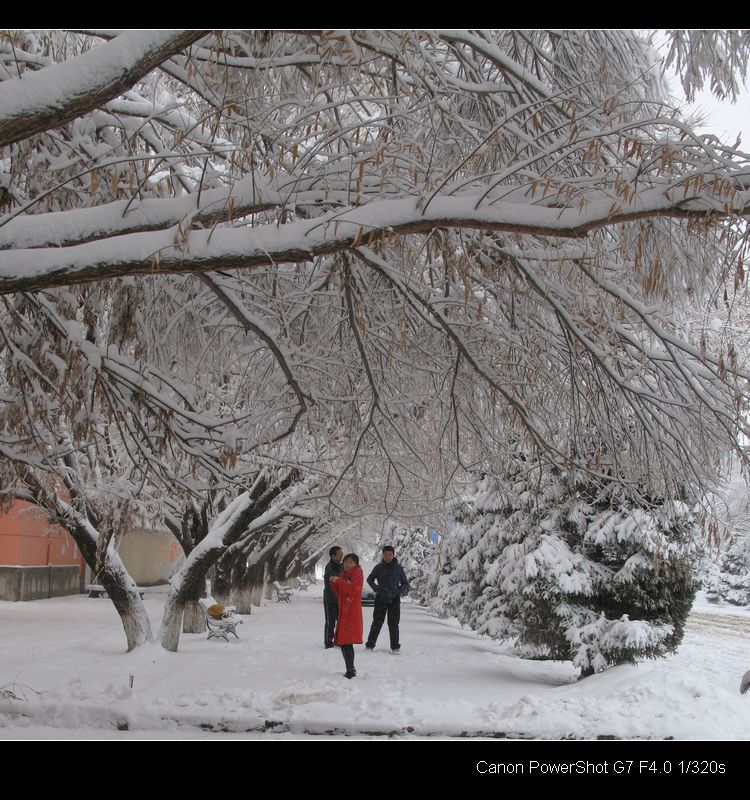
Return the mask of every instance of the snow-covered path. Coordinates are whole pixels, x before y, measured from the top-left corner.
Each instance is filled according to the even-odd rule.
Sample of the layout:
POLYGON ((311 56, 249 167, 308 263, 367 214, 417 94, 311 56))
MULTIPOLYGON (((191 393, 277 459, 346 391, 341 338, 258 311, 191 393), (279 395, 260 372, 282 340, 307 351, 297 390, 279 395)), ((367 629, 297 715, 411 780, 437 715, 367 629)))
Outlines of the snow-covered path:
MULTIPOLYGON (((190 738, 227 735, 288 737, 309 734, 424 736, 482 735, 554 739, 602 737, 708 739, 750 739, 750 697, 738 695, 739 676, 750 667, 750 613, 701 608, 691 619, 681 651, 671 659, 619 667, 577 683, 570 664, 520 661, 502 646, 406 602, 402 609, 402 654, 391 655, 385 627, 374 653, 356 647, 357 679, 344 680, 341 652, 322 648, 321 586, 295 595, 292 604, 268 603, 239 626, 240 639, 227 643, 197 635, 182 635, 179 653, 168 653, 154 644, 125 655, 123 635, 111 602, 78 596, 25 603, 0 602, 0 738, 55 737, 190 738)), ((155 627, 159 624, 165 594, 151 591, 145 601, 155 627)), ((365 631, 369 625, 373 609, 365 609, 365 631)))

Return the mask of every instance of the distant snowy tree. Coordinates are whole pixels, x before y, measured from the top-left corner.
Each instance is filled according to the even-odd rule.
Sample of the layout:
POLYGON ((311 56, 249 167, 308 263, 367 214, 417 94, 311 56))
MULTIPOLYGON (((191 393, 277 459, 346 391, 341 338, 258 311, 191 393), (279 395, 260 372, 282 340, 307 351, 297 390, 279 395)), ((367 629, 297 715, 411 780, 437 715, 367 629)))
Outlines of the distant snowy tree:
POLYGON ((193 547, 185 561, 170 580, 169 593, 165 604, 159 638, 163 648, 172 651, 177 651, 185 611, 202 594, 208 570, 215 565, 220 573, 218 585, 220 599, 229 599, 231 593, 246 588, 248 592, 237 598, 248 613, 250 603, 255 602, 252 594, 258 586, 263 587, 270 579, 265 570, 270 558, 280 560, 279 569, 286 569, 297 556, 297 549, 311 534, 315 523, 319 521, 315 504, 320 495, 315 478, 283 470, 280 476, 273 470, 260 470, 248 489, 240 493, 210 521, 207 532, 193 547), (253 563, 260 563, 260 574, 251 568, 253 563), (238 558, 240 563, 239 576, 235 570, 238 558), (247 575, 246 587, 240 587, 247 575), (308 522, 300 527, 299 521, 308 522))
POLYGON ((750 605, 750 522, 748 486, 745 475, 736 467, 734 472, 725 485, 710 498, 717 511, 717 519, 702 544, 698 566, 701 582, 706 592, 707 599, 713 602, 722 601, 741 606, 750 605))
POLYGON ((429 588, 437 566, 437 546, 430 541, 428 534, 429 528, 425 525, 415 525, 392 520, 386 523, 383 532, 383 542, 393 545, 400 564, 404 569, 410 584, 409 596, 418 603, 426 603, 430 595, 429 588))
POLYGON ((733 605, 744 606, 750 605, 750 537, 736 532, 724 550, 716 583, 716 591, 719 598, 733 605))
POLYGON ((262 598, 270 596, 272 582, 286 581, 304 574, 304 563, 306 556, 305 544, 320 534, 325 524, 325 520, 295 516, 294 508, 290 508, 289 513, 273 525, 250 537, 243 538, 236 547, 229 548, 217 562, 213 584, 213 592, 218 601, 235 605, 239 613, 250 613, 253 605, 260 606, 262 598))

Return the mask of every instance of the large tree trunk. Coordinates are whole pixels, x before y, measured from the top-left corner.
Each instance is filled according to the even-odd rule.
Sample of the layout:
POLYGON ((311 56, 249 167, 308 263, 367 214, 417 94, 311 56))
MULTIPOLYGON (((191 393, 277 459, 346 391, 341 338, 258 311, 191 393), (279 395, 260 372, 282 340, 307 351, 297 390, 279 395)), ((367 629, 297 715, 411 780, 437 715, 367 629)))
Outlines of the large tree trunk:
MULTIPOLYGON (((99 577, 103 587, 111 599, 120 617, 126 637, 128 653, 136 647, 153 640, 153 636, 150 623, 142 600, 134 580, 127 572, 118 555, 113 551, 107 553, 105 566, 99 577)), ((93 566, 93 560, 88 566, 93 566)))
POLYGON ((261 606, 263 598, 264 589, 266 585, 266 564, 265 563, 251 565, 246 572, 245 584, 249 592, 249 602, 257 607, 261 606))
POLYGON ((179 640, 183 617, 185 602, 180 599, 179 593, 171 586, 168 597, 164 610, 162 623, 160 631, 160 642, 163 648, 171 652, 176 652, 178 648, 179 640))
MULTIPOLYGON (((177 652, 180 634, 184 626, 185 632, 201 632, 201 630, 188 630, 195 627, 194 618, 198 604, 197 600, 205 592, 206 574, 219 556, 221 551, 218 547, 205 546, 202 543, 195 548, 186 561, 170 581, 170 589, 164 609, 159 637, 162 647, 172 652, 177 652), (191 618, 183 623, 186 613, 191 618)), ((204 623, 202 630, 205 630, 205 618, 204 623)))
MULTIPOLYGON (((128 652, 145 643, 153 641, 152 629, 137 585, 124 566, 119 556, 110 543, 107 551, 104 568, 97 574, 101 584, 111 599, 120 617, 126 637, 128 652)), ((74 536, 89 566, 96 571, 96 544, 88 535, 84 537, 74 536)))
POLYGON ((251 614, 253 602, 253 588, 255 580, 259 573, 262 581, 263 565, 247 565, 248 559, 248 552, 244 548, 238 552, 226 555, 217 565, 217 580, 215 584, 216 589, 214 595, 220 603, 236 606, 238 614, 251 614))
POLYGON ((212 586, 212 594, 217 603, 225 605, 236 605, 232 583, 232 577, 235 565, 235 556, 224 556, 216 565, 215 576, 212 586))
POLYGON ((129 610, 120 614, 121 621, 126 636, 127 648, 128 653, 137 647, 146 643, 152 641, 153 637, 148 619, 146 617, 144 625, 144 615, 141 614, 141 609, 134 607, 129 610))
POLYGON ((197 633, 206 631, 205 618, 197 600, 205 590, 205 576, 210 565, 205 558, 193 562, 179 580, 172 579, 168 598, 165 605, 159 637, 161 645, 166 649, 172 652, 176 652, 178 648, 180 632, 197 633), (195 621, 200 614, 200 622, 195 621))
POLYGON ((153 636, 150 623, 142 600, 135 583, 121 564, 111 564, 108 554, 104 570, 99 576, 102 585, 112 601, 120 617, 126 637, 127 651, 131 651, 136 647, 153 640, 153 636))
POLYGON ((208 570, 204 568, 202 578, 199 572, 193 581, 188 584, 182 595, 184 611, 182 632, 187 633, 200 633, 205 632, 207 628, 204 612, 199 602, 200 599, 206 597, 206 585, 205 574, 208 570))
POLYGON ((234 605, 240 614, 252 614, 252 582, 248 580, 249 574, 246 570, 243 575, 242 568, 246 559, 244 553, 231 567, 222 571, 225 577, 229 575, 229 579, 217 582, 214 596, 217 601, 225 605, 234 605))
POLYGON ((190 600, 185 603, 183 619, 183 627, 182 629, 184 633, 200 633, 205 632, 207 628, 205 619, 205 615, 201 606, 198 600, 190 600))
POLYGON ((266 586, 265 581, 261 580, 252 585, 251 590, 251 601, 254 606, 261 607, 266 586))
POLYGON ((19 492, 18 496, 41 507, 66 529, 78 546, 86 561, 111 599, 120 617, 126 637, 128 652, 147 642, 153 641, 153 636, 146 610, 135 582, 128 572, 111 542, 107 545, 102 568, 97 562, 97 549, 101 535, 89 519, 64 501, 54 493, 46 490, 30 471, 25 476, 29 491, 19 492))
POLYGON ((272 582, 270 577, 271 573, 268 563, 265 563, 264 573, 263 594, 266 600, 271 600, 273 595, 273 589, 272 582))
POLYGON ((252 586, 245 585, 237 588, 232 594, 232 602, 236 607, 238 614, 252 614, 252 586))

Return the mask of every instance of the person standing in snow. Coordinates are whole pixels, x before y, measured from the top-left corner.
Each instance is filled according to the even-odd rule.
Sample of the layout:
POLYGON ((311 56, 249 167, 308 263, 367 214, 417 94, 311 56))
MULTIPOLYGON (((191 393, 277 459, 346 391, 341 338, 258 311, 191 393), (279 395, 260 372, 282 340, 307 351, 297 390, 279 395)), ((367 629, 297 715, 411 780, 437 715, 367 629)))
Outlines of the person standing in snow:
POLYGON ((376 594, 374 608, 373 619, 366 644, 366 648, 372 650, 375 646, 382 626, 387 616, 391 649, 393 653, 398 653, 400 649, 399 625, 400 619, 400 599, 408 592, 409 584, 403 569, 395 557, 395 552, 393 546, 387 545, 382 548, 382 560, 380 564, 376 565, 366 580, 376 594))
POLYGON ((338 546, 332 546, 329 551, 330 560, 324 571, 324 613, 325 617, 324 628, 324 648, 334 648, 334 632, 338 614, 338 598, 331 587, 330 578, 341 574, 342 568, 343 550, 338 546))
POLYGON ((334 638, 334 644, 340 647, 344 658, 346 669, 345 677, 350 679, 356 676, 356 671, 354 667, 354 650, 353 645, 362 643, 363 637, 363 624, 361 598, 364 579, 363 571, 359 565, 359 557, 353 553, 345 555, 343 562, 343 572, 338 576, 331 576, 329 580, 332 588, 338 599, 338 616, 334 638))

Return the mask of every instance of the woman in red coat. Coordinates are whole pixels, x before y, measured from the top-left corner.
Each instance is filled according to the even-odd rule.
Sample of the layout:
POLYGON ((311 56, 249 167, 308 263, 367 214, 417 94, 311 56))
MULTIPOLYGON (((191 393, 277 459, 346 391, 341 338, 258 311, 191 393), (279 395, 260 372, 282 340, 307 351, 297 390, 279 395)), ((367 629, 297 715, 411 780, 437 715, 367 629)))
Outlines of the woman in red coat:
POLYGON ((358 556, 352 553, 345 556, 343 560, 343 572, 338 576, 330 577, 331 588, 338 598, 338 616, 334 639, 334 644, 340 647, 345 661, 346 669, 345 678, 352 679, 356 674, 354 667, 354 644, 361 644, 363 640, 363 625, 361 599, 364 579, 358 556))

